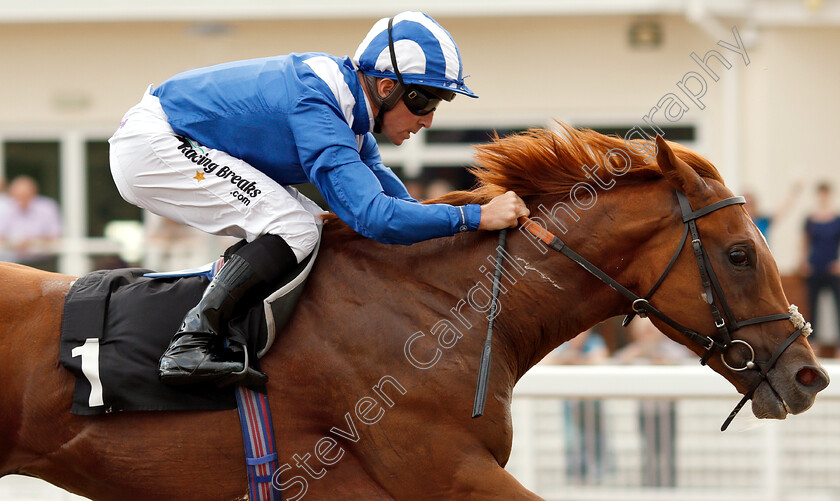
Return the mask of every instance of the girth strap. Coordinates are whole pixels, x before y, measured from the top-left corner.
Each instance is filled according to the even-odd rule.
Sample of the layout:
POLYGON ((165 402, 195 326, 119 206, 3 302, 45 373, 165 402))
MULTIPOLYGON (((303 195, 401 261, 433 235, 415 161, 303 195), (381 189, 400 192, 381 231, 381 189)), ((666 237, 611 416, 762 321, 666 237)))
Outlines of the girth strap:
POLYGON ((239 385, 235 391, 238 411, 244 444, 249 493, 249 500, 254 501, 282 501, 281 491, 273 484, 273 476, 279 467, 270 408, 267 395, 239 385))

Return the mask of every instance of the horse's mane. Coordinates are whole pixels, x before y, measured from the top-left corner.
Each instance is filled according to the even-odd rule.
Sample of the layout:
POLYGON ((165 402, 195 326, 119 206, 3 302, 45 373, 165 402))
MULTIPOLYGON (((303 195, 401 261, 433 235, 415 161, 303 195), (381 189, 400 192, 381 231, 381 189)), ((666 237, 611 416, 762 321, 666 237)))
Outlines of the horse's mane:
MULTIPOLYGON (((477 179, 477 185, 470 191, 454 191, 425 203, 446 203, 454 205, 482 204, 507 191, 514 191, 524 199, 539 195, 553 195, 560 199, 567 198, 574 184, 585 182, 595 187, 594 179, 586 176, 585 166, 600 166, 596 172, 600 180, 610 185, 613 179, 617 184, 661 178, 662 174, 655 162, 634 150, 645 152, 644 142, 632 140, 639 148, 628 148, 625 140, 617 136, 608 136, 589 129, 577 129, 558 121, 559 131, 536 128, 502 138, 497 135, 488 143, 476 146, 476 164, 468 169, 477 179), (616 148, 632 160, 629 169, 621 155, 608 155, 612 171, 624 173, 617 176, 603 166, 607 152, 616 148)), ((670 143, 672 150, 702 177, 724 183, 718 170, 702 156, 677 143, 670 143)), ((329 231, 337 231, 349 237, 355 233, 344 225, 327 224, 329 231), (346 234, 341 228, 348 230, 346 234)), ((331 215, 326 222, 335 223, 338 219, 331 215)))

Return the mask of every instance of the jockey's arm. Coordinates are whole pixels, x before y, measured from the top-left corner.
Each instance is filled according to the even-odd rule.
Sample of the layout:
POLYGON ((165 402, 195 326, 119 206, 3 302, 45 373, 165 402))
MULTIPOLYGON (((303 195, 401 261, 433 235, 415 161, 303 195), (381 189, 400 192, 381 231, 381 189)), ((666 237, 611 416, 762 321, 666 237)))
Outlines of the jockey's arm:
POLYGON ((383 243, 406 245, 438 237, 449 236, 462 231, 478 230, 481 214, 480 205, 473 204, 457 207, 446 204, 421 204, 404 200, 387 195, 373 172, 361 161, 335 166, 312 169, 311 179, 337 216, 361 234, 383 243))
POLYGON ((434 238, 453 235, 460 232, 477 230, 484 219, 481 229, 492 230, 515 226, 517 216, 528 214, 524 204, 513 192, 502 195, 483 206, 489 211, 486 218, 482 218, 482 207, 477 204, 454 206, 446 204, 421 204, 392 196, 387 193, 377 176, 361 158, 356 136, 339 115, 322 106, 313 106, 297 116, 305 118, 306 122, 299 130, 310 132, 296 135, 296 144, 300 161, 308 178, 319 190, 336 215, 360 234, 383 243, 407 245, 434 238), (312 134, 311 130, 319 130, 322 134, 312 134))
MULTIPOLYGON (((522 200, 511 191, 496 197, 489 202, 481 206, 479 230, 497 230, 516 226, 518 217, 529 215, 529 211, 522 200)), ((368 133, 361 149, 360 154, 364 162, 370 167, 381 183, 385 194, 407 201, 418 202, 409 195, 404 183, 389 168, 382 164, 378 148, 372 134, 368 133)))
POLYGON ((527 216, 530 214, 529 210, 522 199, 511 190, 501 195, 495 197, 487 203, 481 206, 481 217, 478 229, 491 231, 514 227, 518 224, 518 218, 522 216, 527 216))
POLYGON ((362 160, 372 171, 379 181, 385 194, 406 201, 420 203, 409 194, 409 193, 403 182, 399 179, 393 171, 382 163, 381 157, 375 140, 372 134, 369 133, 364 136, 364 140, 360 152, 360 156, 362 160))

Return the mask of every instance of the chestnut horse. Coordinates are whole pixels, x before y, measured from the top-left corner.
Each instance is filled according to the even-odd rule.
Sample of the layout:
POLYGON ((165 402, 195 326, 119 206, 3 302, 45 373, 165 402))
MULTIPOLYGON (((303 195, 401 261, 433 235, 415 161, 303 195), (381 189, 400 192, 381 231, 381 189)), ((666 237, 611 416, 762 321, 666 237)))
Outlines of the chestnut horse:
MULTIPOLYGON (((272 404, 280 465, 274 480, 287 499, 423 499, 540 499, 504 470, 512 446, 511 397, 515 383, 551 350, 602 320, 631 311, 631 302, 565 256, 540 248, 527 232, 509 230, 501 292, 494 330, 491 373, 484 417, 470 419, 477 373, 488 321, 487 306, 498 234, 478 231, 404 247, 382 245, 357 235, 332 217, 327 220, 321 253, 293 317, 262 361, 272 404)), ((83 496, 101 500, 160 499, 247 499, 246 476, 237 411, 120 413, 89 417, 69 414, 74 383, 70 373, 58 365, 63 300, 74 278, 4 263, 0 268, 0 475, 16 473, 38 477, 83 496)), ((675 190, 684 193, 695 210, 732 196, 714 166, 686 148, 660 141, 657 154, 642 155, 655 143, 627 143, 589 131, 562 131, 534 130, 479 146, 475 170, 480 185, 474 191, 452 193, 439 199, 453 204, 482 203, 504 190, 515 190, 554 233, 619 283, 640 295, 650 290, 671 261, 684 228, 675 190)), ((787 313, 789 307, 772 254, 741 205, 734 203, 696 220, 709 259, 736 319, 787 313)), ((781 419, 808 409, 829 381, 806 341, 787 320, 748 325, 734 335, 754 348, 756 360, 769 360, 789 337, 791 341, 762 381, 756 371, 733 371, 716 355, 707 363, 744 394, 757 384, 751 407, 756 417, 781 419)), ((687 241, 650 302, 668 317, 710 339, 721 340, 704 293, 691 243, 687 241)), ((705 348, 655 316, 652 321, 666 334, 702 356, 705 348)))

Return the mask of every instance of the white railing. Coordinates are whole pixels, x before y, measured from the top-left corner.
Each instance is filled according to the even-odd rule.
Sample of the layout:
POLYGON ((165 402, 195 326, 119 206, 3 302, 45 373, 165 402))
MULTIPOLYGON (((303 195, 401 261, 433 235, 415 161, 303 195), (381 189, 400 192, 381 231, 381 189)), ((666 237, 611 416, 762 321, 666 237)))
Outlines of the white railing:
MULTIPOLYGON (((103 238, 78 238, 64 237, 27 248, 27 254, 24 258, 34 255, 45 257, 58 257, 58 272, 73 275, 80 275, 92 271, 91 264, 93 257, 104 255, 117 255, 123 250, 123 245, 119 241, 103 238)), ((28 263, 26 259, 22 259, 12 250, 0 246, 0 260, 28 263)))
MULTIPOLYGON (((507 469, 527 487, 549 500, 602 501, 701 500, 840 501, 840 386, 829 385, 809 411, 782 421, 755 420, 748 404, 725 433, 718 429, 740 397, 729 383, 708 368, 697 366, 537 366, 515 388, 513 409, 514 445, 507 469)), ((825 363, 830 376, 840 379, 840 364, 825 363)))
POLYGON ((119 242, 104 238, 63 238, 58 245, 57 254, 59 257, 59 271, 66 274, 75 275, 82 275, 92 270, 91 263, 91 258, 98 255, 106 255, 119 254, 124 246, 119 242))

